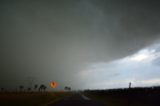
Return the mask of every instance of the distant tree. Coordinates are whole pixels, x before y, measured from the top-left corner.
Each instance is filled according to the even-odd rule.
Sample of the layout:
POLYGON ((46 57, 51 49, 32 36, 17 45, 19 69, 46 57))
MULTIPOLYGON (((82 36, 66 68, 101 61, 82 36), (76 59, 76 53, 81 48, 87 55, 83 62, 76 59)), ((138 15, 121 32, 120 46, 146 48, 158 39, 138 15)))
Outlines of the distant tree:
POLYGON ((1 92, 5 91, 4 90, 4 88, 1 88, 1 92))
POLYGON ((21 92, 24 88, 24 86, 22 85, 21 86, 20 84, 19 89, 21 92))
POLYGON ((28 88, 27 91, 31 91, 31 88, 28 88))
POLYGON ((43 90, 45 91, 47 87, 44 85, 43 90))
POLYGON ((71 89, 70 87, 66 86, 63 88, 68 91, 72 90, 71 89))
POLYGON ((34 86, 34 90, 36 91, 38 87, 38 85, 36 83, 34 86))
POLYGON ((65 85, 64 90, 67 90, 69 88, 66 86, 65 85))
POLYGON ((47 87, 45 85, 41 84, 39 87, 39 91, 45 91, 47 87))

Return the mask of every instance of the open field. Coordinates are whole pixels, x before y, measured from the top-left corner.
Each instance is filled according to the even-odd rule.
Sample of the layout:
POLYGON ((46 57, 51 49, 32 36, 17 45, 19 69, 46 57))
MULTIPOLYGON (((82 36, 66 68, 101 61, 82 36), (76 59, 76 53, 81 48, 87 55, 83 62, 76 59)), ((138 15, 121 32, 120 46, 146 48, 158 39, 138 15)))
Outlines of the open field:
POLYGON ((124 89, 120 89, 100 90, 87 90, 83 92, 61 92, 63 91, 59 92, 1 92, 0 95, 0 106, 46 106, 50 104, 53 105, 58 102, 59 104, 63 104, 69 103, 73 104, 75 102, 75 98, 77 101, 81 101, 77 104, 86 103, 90 104, 95 103, 101 103, 107 106, 160 106, 160 87, 149 87, 147 88, 136 88, 124 89), (91 99, 89 100, 91 101, 86 101, 82 99, 83 95, 82 97, 83 94, 91 99), (69 101, 65 101, 62 99, 66 97, 68 98, 64 100, 68 100, 69 101))
POLYGON ((70 92, 1 92, 0 95, 0 106, 45 106, 49 103, 52 102, 52 103, 57 101, 71 94, 70 92))
POLYGON ((85 95, 96 101, 103 103, 107 106, 160 106, 160 87, 156 87, 152 88, 152 87, 150 88, 138 88, 126 89, 122 89, 106 90, 88 90, 84 92, 85 95))

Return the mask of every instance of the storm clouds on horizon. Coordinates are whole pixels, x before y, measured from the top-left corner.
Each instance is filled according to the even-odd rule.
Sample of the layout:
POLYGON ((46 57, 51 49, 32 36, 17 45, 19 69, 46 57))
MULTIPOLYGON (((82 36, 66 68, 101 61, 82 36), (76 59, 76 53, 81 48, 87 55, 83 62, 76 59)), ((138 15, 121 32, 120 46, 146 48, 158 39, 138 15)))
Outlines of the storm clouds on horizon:
POLYGON ((63 89, 64 86, 70 86, 74 89, 101 88, 109 88, 124 87, 128 81, 133 81, 137 86, 144 85, 152 85, 154 80, 158 85, 160 73, 156 70, 159 64, 159 46, 154 45, 159 45, 160 35, 160 6, 159 8, 160 3, 156 0, 53 0, 40 1, 32 0, 22 0, 8 1, 2 0, 0 3, 0 32, 1 52, 0 87, 15 88, 20 85, 24 85, 28 87, 29 80, 34 79, 34 84, 47 84, 51 81, 56 81, 59 85, 57 89, 63 89), (137 61, 132 62, 133 60, 149 59, 148 64, 142 61, 138 61, 143 65, 141 66, 137 65, 137 61), (120 80, 119 85, 116 85, 115 81, 120 80), (146 64, 148 65, 148 72, 146 67, 141 67, 146 64), (148 58, 150 57, 155 57, 152 61, 148 58), (143 54, 137 56, 137 53, 141 53, 142 50, 143 54), (152 84, 145 83, 147 81, 152 83, 152 84), (131 70, 136 67, 136 71, 131 70), (158 57, 152 56, 158 54, 158 57), (125 69, 128 70, 126 73, 125 69), (132 79, 127 79, 132 77, 132 79))

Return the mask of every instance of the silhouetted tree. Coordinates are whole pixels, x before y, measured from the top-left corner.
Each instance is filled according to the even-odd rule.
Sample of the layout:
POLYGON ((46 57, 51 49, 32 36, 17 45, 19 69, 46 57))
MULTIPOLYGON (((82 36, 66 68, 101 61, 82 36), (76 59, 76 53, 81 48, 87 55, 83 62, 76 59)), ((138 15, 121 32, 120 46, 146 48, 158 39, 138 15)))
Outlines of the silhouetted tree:
POLYGON ((41 84, 39 87, 39 91, 45 91, 47 87, 45 85, 41 84))
POLYGON ((31 91, 31 88, 28 88, 27 91, 31 91))
POLYGON ((66 86, 63 88, 68 91, 72 90, 71 89, 70 87, 66 86))
POLYGON ((4 90, 4 88, 1 88, 1 92, 5 91, 4 90))
POLYGON ((19 89, 21 92, 24 88, 24 86, 22 85, 21 86, 20 84, 19 89))
POLYGON ((34 90, 36 91, 38 87, 38 85, 36 83, 34 86, 34 90))

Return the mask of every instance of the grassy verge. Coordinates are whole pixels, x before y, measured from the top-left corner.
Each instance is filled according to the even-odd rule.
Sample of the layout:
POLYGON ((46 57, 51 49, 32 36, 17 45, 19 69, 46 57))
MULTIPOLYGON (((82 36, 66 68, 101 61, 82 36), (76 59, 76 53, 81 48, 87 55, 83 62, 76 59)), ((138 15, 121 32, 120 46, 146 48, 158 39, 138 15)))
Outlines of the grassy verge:
POLYGON ((93 94, 85 93, 85 95, 95 101, 100 102, 106 105, 107 106, 128 106, 127 103, 128 105, 128 101, 124 98, 116 97, 101 95, 97 95, 93 94))
POLYGON ((159 99, 160 95, 156 92, 152 92, 154 91, 147 93, 143 93, 142 91, 138 91, 134 92, 132 91, 127 94, 125 92, 111 91, 113 92, 105 91, 90 91, 88 92, 84 92, 84 94, 93 100, 98 102, 102 103, 107 106, 160 106, 160 102, 159 99))
POLYGON ((20 92, 22 93, 0 93, 0 106, 45 106, 49 103, 51 102, 55 102, 65 97, 66 96, 70 95, 72 93, 66 92, 40 92, 42 93, 38 92, 33 92, 27 93, 29 92, 22 92, 24 93, 20 92))

